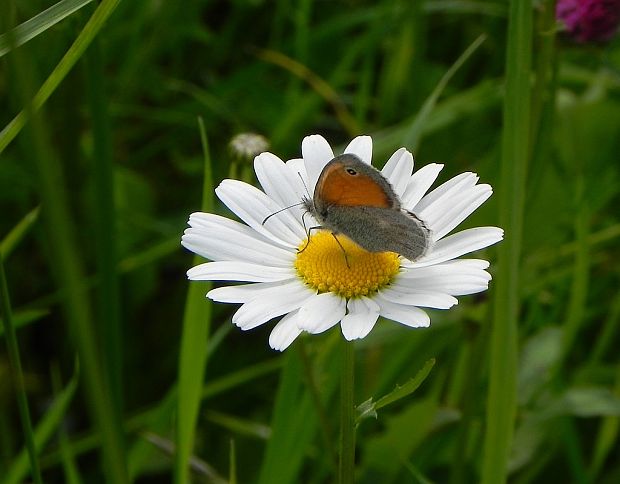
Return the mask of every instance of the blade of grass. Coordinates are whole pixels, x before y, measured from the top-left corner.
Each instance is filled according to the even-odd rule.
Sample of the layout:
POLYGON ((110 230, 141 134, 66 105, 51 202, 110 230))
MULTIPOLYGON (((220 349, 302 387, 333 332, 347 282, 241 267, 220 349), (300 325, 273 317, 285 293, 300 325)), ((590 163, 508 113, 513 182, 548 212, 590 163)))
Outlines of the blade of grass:
POLYGON ((92 44, 84 56, 84 69, 87 91, 88 104, 90 109, 93 139, 93 147, 92 170, 94 181, 93 209, 96 239, 95 247, 98 277, 99 323, 102 328, 104 362, 116 411, 120 416, 123 412, 123 371, 124 365, 123 336, 120 305, 120 294, 117 267, 116 229, 117 225, 114 197, 114 168, 109 116, 107 107, 109 102, 104 82, 105 76, 99 39, 94 39, 92 44))
MULTIPOLYGON (((207 283, 190 282, 187 295, 182 332, 178 374, 177 438, 174 477, 176 484, 183 484, 189 482, 189 461, 193 450, 198 412, 201 399, 201 393, 205 374, 208 350, 207 345, 210 329, 211 306, 205 295, 211 285, 207 283)), ((208 143, 203 121, 199 118, 199 126, 204 158, 204 174, 202 200, 202 210, 206 212, 213 212, 213 183, 208 143)), ((200 256, 194 256, 193 264, 198 264, 202 262, 200 256)))
MULTIPOLYGON (((620 428, 620 417, 614 416, 607 416, 602 419, 599 425, 591 460, 588 471, 590 482, 599 482, 602 476, 601 475, 605 461, 609 458, 609 456, 617 447, 617 441, 620 428)), ((620 395, 620 365, 616 365, 616 370, 614 394, 620 395)))
POLYGON ((429 116, 435 107, 440 96, 451 79, 464 64, 486 39, 486 35, 480 35, 459 57, 445 73, 424 103, 403 137, 402 144, 413 152, 417 151, 423 130, 429 116))
MULTIPOLYGON (((608 314, 600 330, 590 357, 589 366, 592 367, 601 362, 601 361, 614 343, 617 332, 620 325, 620 291, 618 291, 613 299, 609 309, 608 314)), ((618 386, 620 386, 620 374, 618 377, 618 386)))
POLYGON ((238 484, 237 475, 237 466, 236 451, 235 442, 232 438, 230 441, 230 447, 229 470, 229 478, 228 480, 229 484, 238 484))
POLYGON ((322 432, 321 432, 326 455, 325 459, 331 467, 332 471, 336 469, 336 464, 338 457, 334 444, 333 433, 326 409, 321 400, 320 388, 316 380, 313 369, 312 363, 308 355, 305 342, 302 338, 297 345, 299 357, 302 363, 306 385, 309 394, 312 399, 315 410, 317 413, 322 432))
MULTIPOLYGON (((227 481, 219 475, 215 468, 205 461, 193 455, 190 456, 189 465, 191 469, 196 475, 199 482, 207 482, 211 484, 227 484, 227 481)), ((151 432, 145 432, 141 436, 161 452, 167 456, 171 456, 175 454, 176 450, 174 442, 161 436, 155 434, 151 432)))
MULTIPOLYGON (((20 312, 13 315, 13 324, 15 329, 25 326, 34 322, 41 319, 49 314, 49 310, 42 309, 40 310, 25 310, 20 312)), ((0 316, 0 339, 4 334, 4 325, 3 320, 0 316)))
MULTIPOLYGON (((60 425, 58 436, 59 446, 65 481, 68 484, 81 484, 82 480, 75 461, 75 452, 71 442, 69 439, 65 426, 60 425)), ((56 399, 61 391, 61 378, 58 365, 54 365, 52 368, 52 385, 54 389, 54 395, 56 399)))
MULTIPOLYGON (((280 356, 251 366, 212 381, 203 387, 201 395, 203 399, 208 399, 239 387, 265 375, 269 375, 281 369, 283 361, 280 356)), ((146 429, 160 433, 160 425, 164 428, 161 433, 166 432, 176 407, 177 397, 177 387, 173 386, 159 402, 151 408, 133 416, 125 421, 125 431, 134 432, 142 429, 146 429)), ((146 462, 147 456, 144 447, 145 441, 139 440, 133 444, 128 456, 130 473, 133 478, 137 477, 144 468, 148 466, 146 462)), ((74 454, 78 456, 91 451, 100 445, 100 437, 95 433, 92 433, 73 439, 71 443, 74 454)), ((62 460, 59 451, 53 451, 42 458, 42 468, 56 465, 62 460)))
MULTIPOLYGON (((79 369, 76 365, 76 369, 71 379, 63 390, 57 395, 44 416, 37 425, 34 431, 34 443, 36 449, 42 449, 49 440, 60 425, 73 398, 78 384, 79 369)), ((26 450, 22 450, 19 455, 15 458, 12 465, 2 480, 2 484, 15 484, 22 483, 28 471, 28 459, 26 450)))
POLYGON ((4 255, 0 250, 0 306, 3 316, 3 324, 6 336, 7 350, 11 366, 18 405, 19 414, 24 433, 30 466, 31 476, 35 483, 42 484, 41 474, 36 451, 29 407, 25 387, 18 342, 13 324, 12 312, 8 284, 6 278, 4 264, 4 255))
POLYGON ((1 252, 6 260, 9 256, 29 231, 38 219, 40 211, 39 207, 37 207, 30 211, 0 242, 0 254, 1 252))
MULTIPOLYGON (((75 226, 71 217, 67 197, 69 191, 64 183, 61 166, 55 156, 41 115, 37 113, 31 97, 33 81, 30 69, 32 58, 15 56, 12 52, 8 57, 14 74, 15 84, 14 99, 21 101, 24 107, 23 112, 29 120, 24 136, 29 149, 24 151, 24 156, 31 164, 38 178, 38 187, 43 216, 46 223, 46 233, 51 255, 49 261, 58 285, 66 291, 63 302, 69 333, 73 338, 84 373, 84 380, 89 411, 101 434, 104 470, 110 481, 121 484, 127 481, 122 427, 111 403, 107 380, 104 375, 97 346, 90 303, 84 292, 82 263, 75 234, 75 226)), ((78 38, 83 38, 83 30, 78 38)), ((6 13, 10 10, 7 4, 6 13)))
POLYGON ((433 2, 424 2, 424 11, 431 13, 439 12, 446 13, 465 14, 467 13, 491 16, 505 17, 507 14, 505 5, 501 3, 469 0, 434 0, 433 2))
POLYGON ((532 33, 532 6, 530 0, 511 0, 509 11, 508 36, 506 66, 506 90, 503 115, 501 177, 499 189, 499 215, 500 225, 509 235, 499 247, 498 266, 495 288, 493 325, 490 341, 490 378, 487 398, 486 425, 482 471, 482 484, 496 484, 505 482, 507 475, 507 466, 513 435, 516 410, 517 346, 517 323, 519 315, 519 276, 520 270, 524 197, 530 129, 530 80, 532 33))
POLYGON ((0 133, 0 154, 22 129, 31 114, 29 109, 34 112, 42 107, 81 56, 118 5, 121 0, 103 0, 97 8, 72 45, 43 84, 32 100, 31 108, 20 111, 15 117, 0 133))
POLYGON ((272 431, 272 436, 269 440, 263 459, 258 481, 259 484, 279 483, 284 484, 296 482, 297 471, 301 463, 305 449, 301 448, 309 439, 309 435, 313 435, 316 421, 315 415, 311 409, 311 399, 299 397, 302 392, 303 372, 300 359, 291 350, 284 354, 284 364, 279 381, 279 386, 274 405, 271 425, 272 431))
POLYGON ((275 51, 264 49, 257 49, 256 53, 259 58, 265 61, 281 67, 307 82, 309 86, 327 102, 331 105, 336 116, 349 135, 354 136, 360 133, 360 127, 344 102, 331 85, 306 66, 281 53, 275 51))
POLYGON ((83 7, 94 0, 62 0, 44 11, 12 29, 10 33, 0 35, 0 57, 9 52, 12 48, 16 48, 26 43, 83 7), (13 45, 9 45, 8 38, 11 34, 13 37, 13 45))
POLYGON ((411 84, 411 73, 424 56, 425 44, 425 37, 422 33, 426 19, 422 14, 422 2, 401 2, 390 14, 390 18, 386 19, 391 24, 385 43, 383 56, 385 64, 378 73, 378 98, 376 102, 381 108, 379 113, 381 124, 386 124, 386 121, 399 117, 401 106, 405 92, 401 87, 411 84))
MULTIPOLYGON (((318 413, 309 392, 304 386, 302 360, 289 349, 282 357, 283 366, 275 399, 271 421, 272 435, 268 442, 257 482, 261 484, 269 484, 274 483, 283 484, 300 482, 302 465, 319 427, 318 413)), ((321 382, 321 394, 323 405, 330 402, 339 382, 339 373, 330 370, 338 366, 338 338, 327 338, 319 352, 315 353, 313 360, 314 368, 318 373, 316 378, 321 382)), ((329 469, 331 467, 322 458, 314 461, 314 465, 329 469)))

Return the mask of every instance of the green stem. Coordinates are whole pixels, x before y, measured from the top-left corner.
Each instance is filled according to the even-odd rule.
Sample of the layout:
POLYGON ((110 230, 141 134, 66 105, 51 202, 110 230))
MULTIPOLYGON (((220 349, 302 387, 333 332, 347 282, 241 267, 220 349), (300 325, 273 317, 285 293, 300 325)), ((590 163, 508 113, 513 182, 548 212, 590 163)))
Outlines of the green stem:
MULTIPOLYGON (((174 477, 174 482, 178 484, 185 484, 190 482, 190 469, 189 464, 194 445, 196 431, 208 356, 208 344, 211 324, 211 306, 205 299, 205 295, 211 287, 211 283, 199 283, 194 281, 190 283, 186 299, 179 359, 178 378, 177 425, 177 438, 174 477)), ((202 210, 206 212, 213 212, 213 188, 211 164, 207 137, 203 121, 200 117, 198 121, 204 157, 204 171, 202 201, 202 210)), ((195 265, 203 261, 196 255, 193 259, 195 265)))
POLYGON ((341 415, 340 436, 339 484, 350 484, 354 482, 355 459, 355 426, 354 403, 354 343, 341 338, 341 394, 340 411, 341 415))
POLYGON ((35 483, 41 484, 42 480, 37 458, 30 415, 26 393, 17 339, 12 319, 12 314, 8 286, 6 279, 4 267, 3 254, 0 252, 0 306, 2 310, 8 355, 15 381, 18 406, 20 417, 24 431, 27 449, 30 461, 32 477, 35 483))
POLYGON ((94 186, 94 199, 96 240, 95 244, 98 270, 100 279, 99 290, 100 318, 99 323, 102 327, 104 363, 109 378, 111 394, 118 414, 122 416, 123 406, 123 335, 120 312, 120 294, 117 267, 116 232, 116 215, 114 203, 114 168, 108 107, 108 99, 106 95, 103 56, 99 41, 96 37, 84 58, 85 76, 92 124, 93 142, 93 158, 92 162, 94 186))
POLYGON ((482 484, 500 484, 506 481, 509 455, 512 444, 513 432, 517 403, 517 353, 519 305, 519 280, 521 269, 521 243, 525 194, 525 183, 529 151, 530 127, 530 84, 532 29, 532 9, 531 0, 511 0, 510 5, 506 67, 506 90, 503 114, 501 180, 499 190, 499 210, 500 226, 505 229, 507 236, 498 249, 498 270, 495 287, 494 318, 490 343, 490 369, 486 416, 486 426, 482 475, 482 484))

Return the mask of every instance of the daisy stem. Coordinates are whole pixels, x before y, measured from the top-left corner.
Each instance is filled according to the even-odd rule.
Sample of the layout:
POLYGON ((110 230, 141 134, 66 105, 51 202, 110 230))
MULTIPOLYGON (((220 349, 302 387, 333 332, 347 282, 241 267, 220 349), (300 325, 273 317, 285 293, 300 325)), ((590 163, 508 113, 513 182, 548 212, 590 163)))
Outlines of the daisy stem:
POLYGON ((341 417, 340 432, 340 444, 339 477, 338 482, 341 484, 349 484, 354 482, 355 455, 355 426, 354 403, 354 343, 341 338, 341 388, 340 395, 341 399, 340 410, 341 417))

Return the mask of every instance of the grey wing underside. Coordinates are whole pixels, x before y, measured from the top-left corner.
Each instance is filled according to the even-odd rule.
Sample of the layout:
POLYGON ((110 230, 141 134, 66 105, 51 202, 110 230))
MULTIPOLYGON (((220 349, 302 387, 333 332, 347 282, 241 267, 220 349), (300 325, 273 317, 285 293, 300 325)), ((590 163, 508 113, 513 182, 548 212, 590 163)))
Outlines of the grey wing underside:
POLYGON ((342 232, 363 248, 371 252, 379 252, 388 251, 395 252, 414 262, 425 254, 430 244, 430 232, 421 220, 411 213, 403 210, 377 207, 330 207, 330 219, 334 221, 337 227, 347 227, 348 233, 342 232))

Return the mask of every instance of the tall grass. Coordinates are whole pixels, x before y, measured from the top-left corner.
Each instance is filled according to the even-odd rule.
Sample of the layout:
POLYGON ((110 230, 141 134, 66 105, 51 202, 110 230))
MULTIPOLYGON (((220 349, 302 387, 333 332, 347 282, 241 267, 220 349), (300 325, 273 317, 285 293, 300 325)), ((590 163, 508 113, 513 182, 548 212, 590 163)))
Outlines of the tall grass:
POLYGON ((6 272, 0 342, 0 453, 0 482, 196 482, 323 483, 338 479, 339 386, 360 413, 348 414, 347 475, 357 482, 616 482, 620 469, 616 460, 620 413, 618 272, 620 108, 620 43, 575 46, 556 30, 553 2, 362 1, 358 2, 121 2, 117 1, 0 2, 0 246, 6 272), (415 152, 417 168, 431 162, 445 163, 439 182, 463 171, 476 171, 496 194, 462 226, 498 225, 506 229, 503 243, 476 256, 492 261, 489 293, 461 298, 451 311, 430 310, 432 327, 415 331, 384 320, 348 354, 337 330, 299 340, 282 355, 268 349, 269 327, 242 333, 229 322, 235 305, 211 304, 205 297, 209 285, 186 281, 185 271, 196 262, 178 243, 190 212, 201 210, 232 216, 213 196, 213 188, 228 175, 254 182, 251 160, 236 159, 227 149, 230 138, 240 131, 260 132, 271 142, 270 150, 284 159, 299 157, 302 136, 319 132, 340 147, 360 132, 374 135, 374 163, 379 166, 403 143, 415 152), (343 386, 339 370, 343 357, 353 375, 343 386))
POLYGON ((533 10, 531 2, 514 0, 510 2, 506 56, 505 94, 503 106, 503 117, 501 175, 499 186, 499 220, 506 233, 506 239, 498 249, 498 274, 495 282, 494 319, 490 342, 489 377, 482 482, 487 484, 505 482, 512 443, 517 405, 517 374, 518 328, 520 305, 519 292, 525 191, 530 140, 530 90, 533 10))

